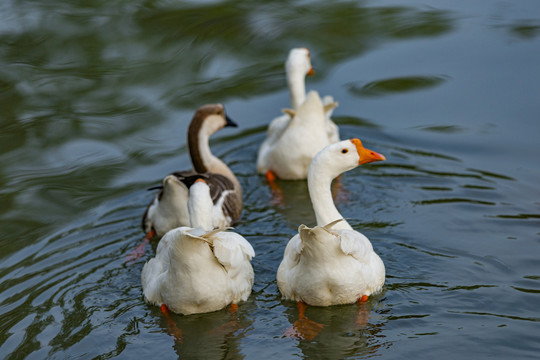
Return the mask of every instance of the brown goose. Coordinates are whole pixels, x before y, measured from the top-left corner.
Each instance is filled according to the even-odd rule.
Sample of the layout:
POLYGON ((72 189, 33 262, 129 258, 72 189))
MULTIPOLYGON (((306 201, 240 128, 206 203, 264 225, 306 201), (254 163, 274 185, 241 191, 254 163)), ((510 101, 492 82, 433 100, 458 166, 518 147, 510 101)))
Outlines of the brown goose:
POLYGON ((226 114, 222 104, 211 104, 202 106, 196 111, 189 127, 187 136, 189 151, 193 166, 193 170, 175 172, 164 178, 160 191, 148 206, 142 220, 142 225, 148 239, 156 235, 160 237, 173 228, 191 225, 188 208, 189 189, 197 179, 202 178, 209 186, 213 203, 212 214, 212 224, 214 228, 230 226, 239 219, 242 209, 242 189, 235 175, 226 164, 211 153, 209 145, 209 137, 216 132, 226 126, 234 127, 238 126, 226 114))

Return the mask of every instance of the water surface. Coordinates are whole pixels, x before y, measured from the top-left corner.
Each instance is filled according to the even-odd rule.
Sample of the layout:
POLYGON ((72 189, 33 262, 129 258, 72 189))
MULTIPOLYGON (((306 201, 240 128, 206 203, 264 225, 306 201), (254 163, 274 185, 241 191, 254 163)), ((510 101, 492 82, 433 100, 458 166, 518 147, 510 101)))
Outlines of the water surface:
POLYGON ((149 1, 6 1, 0 4, 0 285, 0 354, 6 358, 267 358, 486 358, 536 358, 539 350, 540 261, 539 121, 540 109, 540 5, 535 1, 383 1, 203 2, 149 1), (298 316, 294 302, 282 301, 274 277, 286 244, 301 223, 315 224, 305 182, 282 182, 285 204, 275 206, 265 180, 255 173, 256 154, 267 124, 288 102, 283 63, 291 46, 309 47, 317 75, 308 79, 308 88, 332 95, 341 103, 334 113, 343 138, 360 137, 366 146, 385 155, 388 161, 364 166, 342 176, 337 206, 354 227, 368 236, 387 267, 385 292, 369 301, 364 310, 356 305, 308 309, 308 316, 326 326, 314 341, 292 340, 282 334, 298 316), (125 263, 125 257, 141 239, 140 219, 153 194, 145 190, 172 171, 191 167, 184 135, 195 108, 209 102, 222 102, 240 128, 223 130, 210 142, 214 153, 230 165, 244 187, 244 214, 235 229, 251 242, 257 254, 253 262, 256 275, 252 297, 240 306, 236 320, 240 327, 226 331, 231 315, 226 311, 173 318, 186 335, 182 344, 172 337, 158 308, 144 304, 140 281, 141 266, 154 255, 155 245, 136 263, 125 263), (363 327, 354 322, 366 310, 370 315, 363 327))

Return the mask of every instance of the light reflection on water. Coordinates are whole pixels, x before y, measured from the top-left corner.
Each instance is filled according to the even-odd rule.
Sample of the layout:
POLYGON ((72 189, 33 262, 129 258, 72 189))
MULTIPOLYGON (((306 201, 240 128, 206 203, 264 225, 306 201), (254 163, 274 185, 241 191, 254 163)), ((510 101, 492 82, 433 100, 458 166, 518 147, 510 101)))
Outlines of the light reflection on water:
POLYGON ((490 11, 482 16, 501 25, 485 29, 477 14, 433 8, 343 2, 243 3, 220 2, 180 4, 167 1, 74 3, 6 1, 0 5, 0 145, 0 224, 0 353, 9 358, 115 357, 300 358, 431 357, 481 356, 533 358, 539 349, 535 337, 540 276, 537 261, 540 212, 534 152, 516 151, 536 143, 538 104, 525 95, 516 98, 514 89, 537 89, 539 68, 522 69, 538 52, 539 6, 525 3, 509 12, 516 18, 494 21, 490 11), (297 317, 296 304, 281 300, 274 277, 286 244, 300 223, 315 223, 305 182, 281 182, 284 203, 275 205, 264 179, 255 174, 256 153, 267 124, 287 103, 282 62, 290 46, 307 45, 312 51, 316 75, 307 86, 335 96, 340 103, 334 120, 340 125, 342 138, 360 137, 368 147, 386 155, 388 161, 362 167, 343 175, 335 187, 337 205, 353 226, 368 236, 387 267, 385 291, 361 309, 357 305, 308 309, 308 317, 326 326, 313 342, 284 339, 283 333, 297 317), (144 304, 139 276, 144 262, 154 254, 155 244, 139 262, 125 264, 125 257, 141 239, 140 218, 152 194, 145 190, 171 171, 189 167, 184 134, 193 109, 205 102, 225 102, 229 113, 241 126, 236 133, 228 129, 212 140, 212 149, 237 173, 244 189, 245 212, 236 227, 256 248, 254 292, 233 319, 227 311, 172 318, 185 333, 184 343, 174 341, 158 308, 144 304), (489 49, 498 48, 502 57, 515 49, 509 83, 495 90, 491 83, 463 83, 473 73, 504 74, 508 65, 462 59, 479 51, 457 41, 483 35, 489 49), (429 61, 431 53, 418 54, 419 43, 437 48, 442 41, 453 43, 445 56, 454 67, 429 61), (451 116, 434 106, 465 95, 471 100, 451 116), (508 94, 496 116, 497 98, 487 96, 497 90, 508 94), (393 59, 380 52, 400 52, 389 69, 380 65, 393 59), (363 63, 379 56, 379 67, 362 68, 363 63), (515 114, 514 127, 508 125, 507 110, 515 114), (520 43, 507 44, 508 34, 520 43), (401 71, 421 64, 415 71, 401 71))

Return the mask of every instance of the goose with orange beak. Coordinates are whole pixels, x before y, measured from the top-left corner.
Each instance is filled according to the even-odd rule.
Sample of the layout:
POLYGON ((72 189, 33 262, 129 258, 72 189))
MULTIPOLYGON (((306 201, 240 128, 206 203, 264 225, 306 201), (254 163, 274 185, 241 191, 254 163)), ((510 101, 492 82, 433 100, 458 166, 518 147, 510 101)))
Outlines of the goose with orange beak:
POLYGON ((295 48, 290 51, 286 64, 287 79, 288 87, 290 92, 291 108, 282 110, 285 114, 274 119, 269 125, 266 138, 259 149, 257 163, 257 171, 261 174, 265 174, 271 185, 274 178, 289 180, 305 179, 310 162, 315 154, 328 144, 339 141, 339 129, 331 119, 332 110, 338 105, 330 95, 321 100, 317 91, 311 91, 306 96, 305 77, 314 73, 311 63, 310 52, 305 48, 295 48))
POLYGON ((308 321, 304 314, 305 304, 316 306, 327 306, 363 302, 382 289, 385 279, 385 267, 379 256, 374 252, 372 244, 367 237, 352 228, 339 212, 334 203, 331 192, 331 181, 341 174, 363 164, 384 160, 385 156, 364 148, 360 140, 352 139, 328 145, 313 158, 308 175, 308 187, 318 226, 311 228, 304 225, 300 225, 298 234, 291 239, 285 249, 284 256, 277 273, 277 283, 280 291, 285 299, 293 300, 299 302, 300 318, 294 326, 300 334, 308 321))

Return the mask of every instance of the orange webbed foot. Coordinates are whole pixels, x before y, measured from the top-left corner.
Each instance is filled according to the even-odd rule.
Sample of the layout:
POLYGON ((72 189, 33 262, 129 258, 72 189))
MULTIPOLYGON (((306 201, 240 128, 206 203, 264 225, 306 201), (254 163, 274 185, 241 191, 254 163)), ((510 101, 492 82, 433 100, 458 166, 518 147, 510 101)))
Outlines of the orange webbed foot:
POLYGON ((148 243, 152 240, 155 235, 155 234, 154 230, 151 230, 151 231, 147 233, 143 239, 143 240, 130 254, 126 256, 125 262, 129 262, 134 261, 143 256, 145 252, 145 248, 148 243))
POLYGON ((229 313, 234 317, 234 316, 238 310, 238 305, 236 304, 231 304, 228 309, 229 313))
POLYGON ((285 336, 292 338, 296 338, 310 341, 314 339, 320 332, 324 327, 324 325, 311 320, 307 318, 302 318, 304 319, 299 319, 288 329, 284 332, 285 336))
POLYGON ((355 321, 355 327, 358 328, 366 328, 368 324, 370 316, 370 314, 368 310, 367 311, 366 302, 368 301, 368 297, 367 295, 363 295, 359 300, 358 298, 357 304, 359 308, 355 321))
POLYGON ((235 319, 235 314, 237 313, 238 309, 238 305, 236 304, 232 304, 228 307, 227 311, 231 314, 231 320, 223 325, 215 329, 209 331, 210 334, 213 334, 224 335, 232 333, 242 328, 242 327, 235 319))
POLYGON ((277 177, 276 176, 271 170, 268 170, 265 175, 268 182, 270 184, 274 183, 277 177))
POLYGON ((167 321, 167 329, 169 334, 174 337, 177 342, 183 343, 183 332, 170 317, 169 311, 167 306, 163 303, 160 308, 162 313, 165 317, 167 321))
POLYGON ((324 327, 324 325, 308 319, 305 315, 306 304, 302 302, 298 302, 297 304, 299 311, 299 317, 290 328, 285 331, 284 335, 288 337, 293 338, 301 339, 311 341, 321 332, 324 327))
POLYGON ((277 184, 276 182, 277 178, 276 174, 272 171, 268 169, 265 176, 268 183, 270 187, 272 193, 272 197, 273 197, 271 201, 272 204, 278 206, 284 206, 283 194, 281 189, 277 184))

